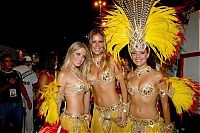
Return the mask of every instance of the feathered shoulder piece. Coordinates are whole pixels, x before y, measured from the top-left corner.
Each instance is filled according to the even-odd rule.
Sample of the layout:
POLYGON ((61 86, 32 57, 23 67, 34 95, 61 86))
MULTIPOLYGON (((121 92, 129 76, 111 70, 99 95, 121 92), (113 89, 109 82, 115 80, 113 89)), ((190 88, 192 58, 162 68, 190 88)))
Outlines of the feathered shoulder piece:
POLYGON ((167 62, 172 59, 176 59, 180 49, 181 43, 182 45, 184 40, 183 31, 183 26, 180 22, 175 9, 170 7, 164 6, 156 6, 160 0, 115 0, 113 8, 107 11, 103 19, 107 20, 105 25, 104 32, 106 36, 107 44, 107 51, 113 54, 115 59, 120 58, 119 52, 128 44, 129 55, 134 50, 138 51, 142 51, 148 46, 150 46, 160 60, 161 64, 167 62))
POLYGON ((50 85, 45 85, 45 89, 42 93, 40 98, 45 100, 41 104, 39 112, 41 116, 43 116, 45 118, 45 122, 46 122, 52 125, 53 124, 55 124, 59 122, 59 117, 57 109, 57 97, 59 84, 58 84, 56 79, 58 78, 55 77, 54 81, 49 84, 50 85))
POLYGON ((183 111, 186 111, 193 114, 196 114, 198 110, 199 105, 198 98, 200 95, 200 84, 191 80, 192 79, 186 78, 170 77, 166 79, 166 80, 170 87, 169 92, 168 94, 170 98, 171 98, 174 105, 176 109, 176 112, 181 115, 183 111))

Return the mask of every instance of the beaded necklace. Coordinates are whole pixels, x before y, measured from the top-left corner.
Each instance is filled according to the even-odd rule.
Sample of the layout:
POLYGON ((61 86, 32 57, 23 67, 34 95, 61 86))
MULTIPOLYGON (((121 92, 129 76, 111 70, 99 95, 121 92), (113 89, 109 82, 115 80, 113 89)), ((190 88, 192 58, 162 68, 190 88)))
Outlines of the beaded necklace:
POLYGON ((101 65, 100 61, 101 61, 103 57, 103 53, 102 55, 96 58, 92 57, 92 60, 97 67, 100 68, 100 63, 101 65))
POLYGON ((139 79, 141 76, 142 75, 150 72, 151 67, 149 66, 148 66, 146 67, 145 68, 140 70, 136 69, 134 72, 134 74, 136 74, 139 79))

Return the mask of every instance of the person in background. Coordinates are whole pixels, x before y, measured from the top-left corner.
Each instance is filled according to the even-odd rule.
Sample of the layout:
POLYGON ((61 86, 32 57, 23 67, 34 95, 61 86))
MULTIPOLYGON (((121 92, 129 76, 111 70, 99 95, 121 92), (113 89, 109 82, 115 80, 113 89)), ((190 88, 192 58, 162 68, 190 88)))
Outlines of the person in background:
POLYGON ((107 53, 105 36, 103 32, 99 29, 94 29, 89 32, 88 36, 89 44, 90 51, 92 55, 92 59, 90 69, 90 71, 87 78, 90 83, 92 86, 92 91, 94 99, 94 107, 92 120, 91 127, 91 132, 94 133, 110 133, 123 132, 123 127, 126 123, 127 111, 128 106, 127 105, 127 93, 125 81, 123 75, 123 70, 120 63, 119 62, 115 62, 112 56, 108 53, 107 53), (119 82, 121 95, 118 93, 117 88, 117 81, 119 82))
MULTIPOLYGON (((33 94, 34 90, 36 87, 36 83, 38 82, 38 78, 36 74, 31 68, 31 66, 32 60, 30 56, 24 56, 24 57, 22 61, 22 65, 17 66, 12 69, 15 70, 19 71, 22 76, 23 83, 28 93, 29 97, 30 98, 32 103, 33 103, 33 94)), ((23 132, 26 133, 33 133, 34 129, 33 118, 33 106, 31 110, 30 111, 25 101, 25 99, 23 96, 22 98, 26 112, 25 113, 25 120, 23 126, 23 132)))
MULTIPOLYGON (((45 118, 46 122, 52 124, 50 125, 57 123, 58 120, 60 120, 60 124, 61 130, 58 131, 60 132, 79 133, 85 133, 89 132, 90 116, 90 108, 89 110, 90 104, 90 93, 89 89, 90 85, 88 83, 86 79, 86 76, 89 70, 90 60, 90 54, 88 49, 84 43, 77 41, 72 44, 69 48, 65 57, 65 59, 62 66, 60 71, 58 72, 58 76, 54 82, 57 81, 58 87, 55 91, 57 95, 55 100, 52 100, 57 103, 56 107, 52 106, 52 102, 48 103, 53 96, 54 95, 49 94, 49 99, 45 99, 46 104, 43 102, 41 106, 40 111, 41 115, 45 115, 46 109, 47 107, 48 109, 49 114, 47 114, 45 118), (55 123, 52 121, 47 121, 47 118, 49 118, 51 112, 55 112, 51 115, 55 118, 56 116, 55 123), (61 103, 63 100, 66 101, 66 105, 62 113, 61 110, 61 103)), ((45 126, 40 129, 40 133, 50 132, 58 132, 57 130, 54 126, 53 131, 52 130, 49 126, 45 126)), ((48 98, 47 96, 43 98, 48 98)), ((52 85, 51 83, 49 87, 52 85)), ((47 88, 48 90, 51 88, 47 88)))
POLYGON ((13 69, 13 60, 11 55, 9 54, 3 54, 1 58, 2 69, 0 71, 0 132, 3 133, 9 133, 13 132, 18 133, 22 133, 23 113, 23 107, 22 98, 21 94, 25 98, 28 109, 31 110, 32 108, 32 103, 30 99, 26 89, 23 83, 21 74, 17 71, 13 69))
POLYGON ((45 93, 45 86, 47 86, 52 82, 54 81, 55 75, 55 70, 56 72, 55 66, 55 62, 53 62, 52 58, 48 60, 47 60, 45 64, 43 64, 39 65, 40 69, 38 71, 38 77, 37 90, 35 92, 35 98, 36 96, 35 103, 36 105, 34 109, 36 110, 34 110, 35 118, 35 124, 37 129, 34 130, 39 130, 44 123, 44 118, 41 118, 39 113, 39 109, 42 103, 43 101, 44 103, 44 99, 41 98, 41 95, 44 91, 45 93))

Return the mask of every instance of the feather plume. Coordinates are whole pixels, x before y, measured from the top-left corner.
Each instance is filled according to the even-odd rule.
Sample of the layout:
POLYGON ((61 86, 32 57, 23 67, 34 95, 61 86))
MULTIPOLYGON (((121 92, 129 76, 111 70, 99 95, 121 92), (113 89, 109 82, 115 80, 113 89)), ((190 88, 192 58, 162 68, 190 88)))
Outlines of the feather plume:
POLYGON ((160 60, 160 64, 174 58, 179 54, 179 51, 184 39, 182 31, 182 25, 179 20, 175 10, 176 9, 165 6, 156 7, 156 5, 160 0, 155 1, 153 0, 147 0, 149 1, 141 0, 137 1, 133 0, 116 0, 117 4, 115 4, 113 9, 107 11, 107 15, 103 18, 107 20, 107 22, 105 25, 104 34, 105 32, 107 43, 107 51, 114 55, 114 59, 120 59, 119 53, 127 44, 129 49, 129 55, 130 53, 130 43, 133 39, 134 42, 141 42, 135 39, 141 39, 149 45, 153 50, 156 54, 160 60))
POLYGON ((40 107, 40 115, 45 117, 45 121, 50 124, 55 124, 59 122, 59 117, 57 109, 57 103, 56 101, 58 90, 59 85, 56 80, 56 76, 54 80, 54 81, 49 84, 50 85, 45 85, 45 89, 41 96, 41 99, 45 99, 44 100, 40 107))
MULTIPOLYGON (((197 113, 198 107, 197 109, 198 101, 197 96, 199 96, 199 94, 197 90, 198 87, 199 89, 199 84, 195 82, 188 78, 181 78, 175 77, 171 77, 167 79, 167 82, 172 85, 171 86, 173 90, 173 94, 168 95, 171 97, 171 98, 173 102, 176 109, 176 112, 181 115, 183 111, 186 111, 192 113, 197 113)), ((172 91, 171 89, 170 91, 172 91)))

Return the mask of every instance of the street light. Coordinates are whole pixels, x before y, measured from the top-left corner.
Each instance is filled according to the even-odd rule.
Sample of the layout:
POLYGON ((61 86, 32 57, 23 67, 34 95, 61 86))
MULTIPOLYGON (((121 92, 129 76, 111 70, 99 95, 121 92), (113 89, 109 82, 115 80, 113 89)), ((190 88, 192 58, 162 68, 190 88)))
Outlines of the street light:
POLYGON ((106 2, 101 0, 98 0, 100 1, 96 1, 94 4, 96 8, 97 7, 99 6, 99 11, 101 16, 101 13, 102 7, 106 5, 106 2))

